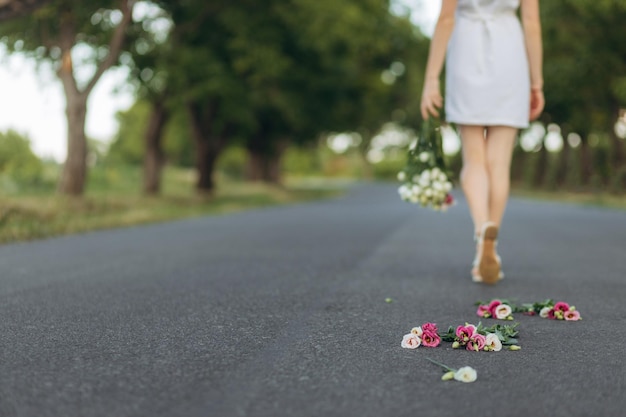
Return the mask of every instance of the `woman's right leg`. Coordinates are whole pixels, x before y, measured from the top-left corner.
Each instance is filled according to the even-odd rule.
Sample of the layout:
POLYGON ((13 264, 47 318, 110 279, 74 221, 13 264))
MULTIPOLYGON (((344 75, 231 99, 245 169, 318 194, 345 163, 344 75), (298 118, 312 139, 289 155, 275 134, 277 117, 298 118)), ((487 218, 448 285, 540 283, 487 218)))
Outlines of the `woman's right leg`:
POLYGON ((487 145, 485 137, 485 127, 477 126, 459 125, 462 144, 463 167, 461 173, 461 185, 465 194, 473 221, 476 236, 480 233, 483 224, 489 220, 489 177, 487 167, 487 145))
POLYGON ((492 126, 487 129, 486 156, 490 188, 489 191, 489 219, 499 227, 502 221, 509 195, 511 162, 518 129, 504 126, 492 126))

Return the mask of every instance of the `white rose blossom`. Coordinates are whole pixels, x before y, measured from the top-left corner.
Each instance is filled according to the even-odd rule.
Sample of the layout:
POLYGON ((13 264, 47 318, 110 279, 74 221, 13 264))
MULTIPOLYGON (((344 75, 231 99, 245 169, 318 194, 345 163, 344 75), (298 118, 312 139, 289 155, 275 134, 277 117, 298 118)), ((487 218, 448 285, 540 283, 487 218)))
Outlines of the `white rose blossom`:
POLYGON ((466 366, 459 369, 455 372, 454 379, 458 381, 467 383, 472 382, 474 382, 477 378, 477 374, 476 370, 468 366, 466 366))
POLYGON ((486 337, 485 346, 489 348, 489 350, 494 351, 501 351, 502 348, 502 344, 497 335, 493 333, 488 333, 486 337))
POLYGON ((399 172, 397 176, 398 181, 400 181, 402 182, 406 180, 406 173, 404 172, 399 172))
POLYGON ((547 318, 549 313, 551 309, 551 307, 546 307, 542 308, 539 314, 541 318, 547 318))
POLYGON ((512 314, 512 310, 510 306, 506 304, 501 304, 497 306, 495 311, 495 315, 497 319, 505 319, 510 315, 512 314))
POLYGON ((414 349, 418 348, 421 344, 421 340, 420 337, 415 334, 411 333, 410 333, 403 336, 403 339, 401 343, 401 347, 403 348, 410 349, 414 349))
POLYGON ((423 332, 423 331, 420 325, 419 327, 415 327, 411 329, 411 333, 416 335, 420 337, 422 336, 423 332))

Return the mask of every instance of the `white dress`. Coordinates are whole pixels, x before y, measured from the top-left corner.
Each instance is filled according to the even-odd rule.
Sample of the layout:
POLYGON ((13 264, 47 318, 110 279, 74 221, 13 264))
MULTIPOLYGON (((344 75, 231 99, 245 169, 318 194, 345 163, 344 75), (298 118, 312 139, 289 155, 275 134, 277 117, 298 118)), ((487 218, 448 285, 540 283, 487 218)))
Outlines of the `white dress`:
POLYGON ((447 121, 458 124, 490 126, 498 125, 524 128, 528 126, 530 99, 530 83, 529 70, 522 27, 516 13, 521 0, 458 0, 454 29, 448 45, 446 64, 446 84, 445 107, 447 121))

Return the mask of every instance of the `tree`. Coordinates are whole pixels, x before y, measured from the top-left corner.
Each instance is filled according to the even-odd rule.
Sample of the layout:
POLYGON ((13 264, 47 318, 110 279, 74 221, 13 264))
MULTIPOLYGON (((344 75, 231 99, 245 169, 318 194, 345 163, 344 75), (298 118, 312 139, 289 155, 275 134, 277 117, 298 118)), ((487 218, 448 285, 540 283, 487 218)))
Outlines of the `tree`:
POLYGON ((51 0, 2 0, 0 3, 0 21, 11 19, 28 13, 40 7, 51 0))
POLYGON ((280 182, 280 156, 288 143, 301 144, 315 140, 324 132, 354 130, 362 132, 366 149, 370 137, 386 122, 392 119, 393 110, 401 110, 406 116, 408 103, 418 97, 417 88, 406 91, 412 79, 404 78, 395 86, 394 81, 406 71, 405 60, 412 70, 424 65, 411 51, 426 51, 426 40, 417 36, 413 26, 405 19, 390 15, 388 1, 368 0, 339 2, 331 1, 293 0, 288 2, 270 2, 264 10, 258 10, 253 13, 254 18, 243 29, 236 32, 237 67, 246 69, 241 75, 253 93, 251 102, 255 123, 254 131, 248 136, 247 145, 250 156, 249 171, 251 178, 274 182, 280 182), (385 84, 381 79, 381 73, 395 78, 385 84), (398 74, 393 74, 390 67, 398 74))
POLYGON ((64 194, 73 195, 81 195, 84 190, 87 172, 86 158, 87 154, 87 141, 85 135, 85 122, 89 95, 106 70, 116 63, 123 47, 127 29, 131 22, 134 0, 109 0, 92 6, 76 0, 54 0, 25 17, 12 21, 0 29, 1 40, 14 52, 22 52, 31 56, 38 60, 51 62, 56 69, 56 73, 62 84, 66 100, 67 133, 67 157, 59 184, 59 191, 64 194), (91 76, 83 77, 84 69, 92 69, 91 76))
POLYGON ((586 183, 590 180, 593 169, 588 140, 589 135, 595 132, 606 134, 610 137, 613 169, 618 171, 626 162, 623 143, 615 134, 613 126, 621 108, 626 106, 626 50, 624 22, 626 18, 626 3, 619 0, 566 0, 558 2, 542 2, 542 17, 544 29, 545 62, 546 116, 559 124, 567 124, 569 129, 580 134, 582 139, 581 160, 582 179, 586 183))
POLYGON ((129 37, 129 54, 132 58, 130 65, 130 81, 136 86, 137 96, 142 102, 150 104, 149 114, 145 130, 142 134, 143 138, 143 193, 150 195, 159 194, 162 168, 165 162, 165 157, 162 144, 164 132, 168 121, 172 115, 171 90, 168 86, 169 72, 167 67, 171 53, 170 30, 173 25, 166 9, 170 2, 164 0, 152 2, 146 12, 141 25, 135 25, 129 37))

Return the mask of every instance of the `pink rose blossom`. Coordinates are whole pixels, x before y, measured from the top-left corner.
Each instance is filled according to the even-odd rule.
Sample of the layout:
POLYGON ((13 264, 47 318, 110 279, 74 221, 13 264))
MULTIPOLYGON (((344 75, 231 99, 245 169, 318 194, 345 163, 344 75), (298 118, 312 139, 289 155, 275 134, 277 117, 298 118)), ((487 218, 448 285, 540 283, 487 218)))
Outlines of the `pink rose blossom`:
POLYGON ((469 324, 465 325, 467 326, 458 326, 456 330, 456 336, 458 340, 462 345, 466 344, 475 333, 476 331, 476 326, 469 324))
POLYGON ((497 300, 492 300, 488 306, 489 311, 491 315, 491 317, 495 317, 495 311, 496 307, 497 307, 503 303, 501 301, 496 299, 497 300))
POLYGON ((576 310, 569 310, 564 313, 564 319, 568 321, 576 321, 580 320, 580 313, 576 310))
POLYGON ((420 346, 421 342, 420 338, 416 334, 410 333, 405 335, 404 335, 403 339, 401 343, 401 347, 404 348, 410 349, 414 349, 420 346))
POLYGON ((478 351, 483 350, 484 346, 485 346, 486 340, 485 336, 481 335, 482 334, 475 333, 470 339, 466 347, 467 350, 478 351))
POLYGON ((424 332, 422 336, 422 342, 423 346, 428 347, 436 347, 440 344, 441 340, 439 335, 435 332, 428 331, 424 330, 424 332))
POLYGON ((422 330, 425 332, 437 333, 438 331, 438 329, 435 323, 424 323, 422 326, 422 330))
POLYGON ((498 319, 505 319, 509 316, 510 316, 512 312, 512 308, 509 305, 505 304, 499 304, 495 309, 495 313, 494 317, 498 319))
POLYGON ((490 314, 489 309, 487 305, 479 305, 478 310, 477 308, 476 314, 480 317, 485 318, 489 318, 490 316, 490 314))
POLYGON ((554 310, 564 312, 569 311, 570 307, 567 303, 563 302, 557 302, 554 307, 554 310))

